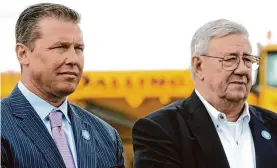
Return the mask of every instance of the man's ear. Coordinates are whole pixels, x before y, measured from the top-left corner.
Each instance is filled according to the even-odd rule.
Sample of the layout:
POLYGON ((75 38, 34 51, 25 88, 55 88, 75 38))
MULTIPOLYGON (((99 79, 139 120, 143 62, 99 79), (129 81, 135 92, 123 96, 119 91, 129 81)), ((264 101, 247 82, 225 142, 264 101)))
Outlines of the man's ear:
POLYGON ((203 71, 204 73, 203 66, 203 61, 201 57, 199 56, 192 56, 192 60, 190 61, 192 61, 192 65, 194 70, 194 74, 195 78, 197 78, 201 80, 202 82, 204 79, 204 75, 203 71))
POLYGON ((27 46, 21 43, 17 43, 16 46, 16 54, 21 66, 26 65, 30 64, 29 63, 31 50, 30 52, 30 50, 27 46))

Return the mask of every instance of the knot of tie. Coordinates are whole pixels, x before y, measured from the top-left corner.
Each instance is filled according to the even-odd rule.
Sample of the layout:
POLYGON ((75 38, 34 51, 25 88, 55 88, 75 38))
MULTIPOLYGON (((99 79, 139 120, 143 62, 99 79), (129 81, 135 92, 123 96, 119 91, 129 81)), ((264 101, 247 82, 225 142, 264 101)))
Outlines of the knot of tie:
POLYGON ((63 115, 61 111, 53 111, 55 112, 51 112, 49 115, 50 122, 51 126, 51 128, 60 127, 62 126, 62 115, 63 115))

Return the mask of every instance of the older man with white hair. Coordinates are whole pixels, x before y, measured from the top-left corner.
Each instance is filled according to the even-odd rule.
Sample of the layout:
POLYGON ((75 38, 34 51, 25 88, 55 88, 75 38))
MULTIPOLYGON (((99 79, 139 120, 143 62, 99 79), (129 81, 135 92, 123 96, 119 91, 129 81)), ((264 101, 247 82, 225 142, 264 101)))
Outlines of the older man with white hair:
POLYGON ((194 35, 191 44, 191 67, 192 77, 194 81, 195 89, 189 98, 175 102, 154 112, 147 116, 138 120, 133 127, 133 142, 135 155, 134 162, 134 168, 162 168, 242 168, 277 168, 277 114, 271 111, 258 107, 249 105, 246 100, 250 91, 252 84, 252 71, 256 71, 259 66, 259 57, 251 55, 251 46, 248 37, 248 32, 242 25, 232 21, 224 19, 219 19, 207 23, 198 29, 194 35))

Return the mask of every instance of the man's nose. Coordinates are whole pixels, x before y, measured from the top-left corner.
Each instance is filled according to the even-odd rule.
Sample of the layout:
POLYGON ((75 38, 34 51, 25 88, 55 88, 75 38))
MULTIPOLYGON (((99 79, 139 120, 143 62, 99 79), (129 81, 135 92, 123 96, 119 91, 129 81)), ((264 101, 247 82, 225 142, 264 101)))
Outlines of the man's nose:
POLYGON ((242 57, 239 57, 240 61, 239 59, 239 63, 237 67, 234 71, 235 75, 236 74, 244 75, 249 73, 250 70, 251 72, 251 68, 249 68, 246 66, 242 57))
POLYGON ((74 64, 72 65, 77 64, 77 60, 78 54, 77 55, 76 51, 74 47, 70 47, 70 49, 68 51, 66 60, 66 64, 74 64))

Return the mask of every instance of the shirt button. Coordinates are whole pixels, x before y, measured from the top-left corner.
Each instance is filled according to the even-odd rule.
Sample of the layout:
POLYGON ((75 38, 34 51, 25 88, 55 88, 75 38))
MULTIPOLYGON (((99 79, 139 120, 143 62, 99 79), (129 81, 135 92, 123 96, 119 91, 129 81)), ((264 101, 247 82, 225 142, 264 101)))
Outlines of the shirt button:
POLYGON ((219 125, 216 125, 218 132, 221 132, 221 127, 220 129, 219 125))
POLYGON ((224 119, 224 115, 222 114, 220 114, 220 118, 223 119, 224 119))

